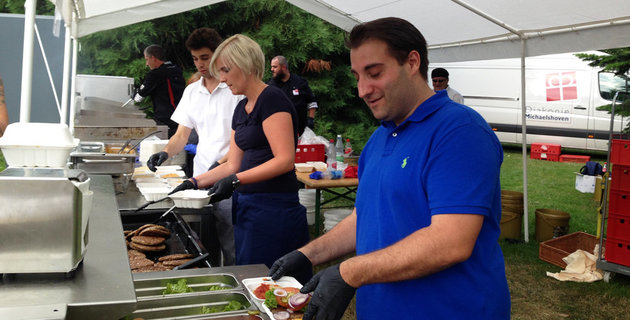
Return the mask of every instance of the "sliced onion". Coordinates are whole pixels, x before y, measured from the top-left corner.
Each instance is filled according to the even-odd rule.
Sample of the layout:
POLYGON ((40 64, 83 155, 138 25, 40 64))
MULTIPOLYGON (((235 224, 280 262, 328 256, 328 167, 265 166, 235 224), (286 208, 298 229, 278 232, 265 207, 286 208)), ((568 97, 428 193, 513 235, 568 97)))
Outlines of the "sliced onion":
POLYGON ((299 309, 303 307, 308 301, 310 297, 310 294, 297 293, 289 297, 288 302, 289 306, 293 309, 299 309))
POLYGON ((273 313, 273 316, 275 320, 286 320, 290 318, 290 314, 286 311, 279 311, 275 313, 273 313))
POLYGON ((281 288, 277 288, 276 290, 275 288, 273 292, 275 296, 284 297, 288 294, 286 290, 281 288))

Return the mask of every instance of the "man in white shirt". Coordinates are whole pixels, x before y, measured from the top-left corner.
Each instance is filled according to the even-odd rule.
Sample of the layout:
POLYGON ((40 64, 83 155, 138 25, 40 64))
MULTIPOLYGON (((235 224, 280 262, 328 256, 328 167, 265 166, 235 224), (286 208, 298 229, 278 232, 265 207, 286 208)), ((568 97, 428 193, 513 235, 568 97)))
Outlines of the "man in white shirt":
MULTIPOLYGON (((209 63, 215 50, 222 41, 222 37, 212 28, 200 28, 193 31, 186 41, 186 46, 190 52, 201 78, 187 86, 179 103, 171 119, 179 124, 176 132, 170 139, 164 150, 151 156, 147 163, 149 169, 155 171, 158 166, 171 157, 183 150, 193 128, 197 132, 199 139, 194 160, 193 176, 197 176, 224 161, 223 157, 227 154, 231 135, 231 123, 234 110, 237 104, 244 96, 234 96, 226 84, 211 76, 209 72, 209 63)), ((223 265, 233 265, 235 260, 232 220, 231 198, 212 204, 216 230, 210 230, 210 234, 216 234, 223 254, 223 265)))
POLYGON ((464 104, 464 99, 462 95, 457 91, 453 89, 448 85, 449 81, 449 74, 447 70, 443 68, 437 68, 432 71, 431 75, 434 91, 437 92, 441 90, 446 90, 448 95, 450 99, 460 104, 464 104))

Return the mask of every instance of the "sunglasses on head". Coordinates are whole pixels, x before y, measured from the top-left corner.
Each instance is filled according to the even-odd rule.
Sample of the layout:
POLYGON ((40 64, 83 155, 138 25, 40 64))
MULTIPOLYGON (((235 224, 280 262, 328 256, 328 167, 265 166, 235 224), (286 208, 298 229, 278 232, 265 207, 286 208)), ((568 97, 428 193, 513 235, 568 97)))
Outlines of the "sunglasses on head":
POLYGON ((445 81, 446 80, 442 79, 432 79, 433 82, 436 83, 434 82, 441 83, 445 81))

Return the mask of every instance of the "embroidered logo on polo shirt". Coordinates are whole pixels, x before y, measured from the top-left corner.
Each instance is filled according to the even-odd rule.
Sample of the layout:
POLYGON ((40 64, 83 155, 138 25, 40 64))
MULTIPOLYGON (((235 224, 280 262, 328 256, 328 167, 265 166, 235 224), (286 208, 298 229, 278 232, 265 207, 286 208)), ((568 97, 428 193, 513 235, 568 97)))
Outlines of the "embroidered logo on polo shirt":
POLYGON ((407 161, 409 157, 405 157, 407 158, 404 158, 402 164, 401 163, 401 168, 405 168, 407 164, 407 161))

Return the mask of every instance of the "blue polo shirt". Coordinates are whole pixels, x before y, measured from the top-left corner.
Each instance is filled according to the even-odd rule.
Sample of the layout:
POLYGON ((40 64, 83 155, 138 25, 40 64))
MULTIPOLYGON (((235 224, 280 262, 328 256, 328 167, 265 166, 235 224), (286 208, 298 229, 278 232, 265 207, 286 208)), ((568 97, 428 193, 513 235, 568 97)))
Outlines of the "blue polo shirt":
POLYGON ((359 184, 356 201, 357 217, 356 254, 364 254, 384 248, 429 225, 433 214, 477 214, 486 216, 470 259, 442 271, 425 277, 400 282, 366 285, 357 290, 357 314, 359 319, 510 319, 510 298, 502 252, 497 241, 500 234, 501 200, 499 172, 503 157, 502 148, 495 134, 481 116, 470 108, 450 100, 444 90, 422 103, 409 118, 398 126, 391 122, 383 122, 371 137, 362 152, 359 162, 359 184))

